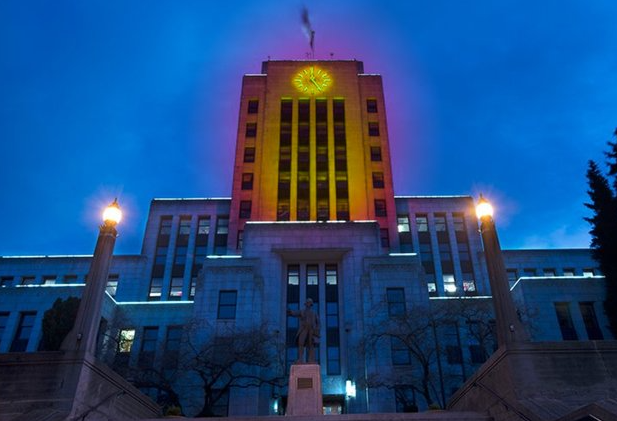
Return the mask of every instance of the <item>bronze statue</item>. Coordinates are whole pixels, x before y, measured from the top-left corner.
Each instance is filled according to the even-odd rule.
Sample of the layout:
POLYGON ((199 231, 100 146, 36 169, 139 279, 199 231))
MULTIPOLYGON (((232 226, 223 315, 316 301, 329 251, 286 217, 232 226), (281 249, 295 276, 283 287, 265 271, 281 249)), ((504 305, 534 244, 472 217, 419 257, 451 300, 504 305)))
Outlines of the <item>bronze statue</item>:
POLYGON ((287 310, 287 314, 299 318, 299 326, 296 336, 298 347, 298 363, 304 362, 304 350, 306 347, 307 353, 306 363, 315 363, 315 355, 314 346, 319 344, 320 330, 320 324, 318 315, 312 310, 313 302, 312 298, 308 298, 305 303, 305 308, 299 311, 287 310))

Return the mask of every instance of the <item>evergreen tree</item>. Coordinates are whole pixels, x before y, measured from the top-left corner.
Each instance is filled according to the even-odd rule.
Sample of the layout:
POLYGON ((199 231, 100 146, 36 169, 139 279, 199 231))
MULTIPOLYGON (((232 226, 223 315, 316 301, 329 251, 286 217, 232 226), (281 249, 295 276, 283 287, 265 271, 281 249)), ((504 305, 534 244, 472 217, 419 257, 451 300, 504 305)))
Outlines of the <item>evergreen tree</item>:
MULTIPOLYGON (((606 298, 604 306, 613 335, 617 338, 617 142, 608 142, 609 150, 606 154, 608 161, 608 176, 614 179, 610 184, 608 178, 604 176, 594 161, 590 161, 587 174, 589 188, 588 193, 592 202, 584 204, 594 212, 591 217, 585 218, 591 225, 590 233, 592 238, 591 244, 592 256, 597 262, 606 279, 606 298)), ((617 138, 617 128, 614 134, 617 138)))
POLYGON ((51 309, 47 310, 44 314, 42 325, 42 338, 39 347, 39 351, 56 351, 60 349, 62 342, 74 325, 80 303, 80 299, 75 297, 69 297, 65 300, 59 298, 55 301, 51 309))

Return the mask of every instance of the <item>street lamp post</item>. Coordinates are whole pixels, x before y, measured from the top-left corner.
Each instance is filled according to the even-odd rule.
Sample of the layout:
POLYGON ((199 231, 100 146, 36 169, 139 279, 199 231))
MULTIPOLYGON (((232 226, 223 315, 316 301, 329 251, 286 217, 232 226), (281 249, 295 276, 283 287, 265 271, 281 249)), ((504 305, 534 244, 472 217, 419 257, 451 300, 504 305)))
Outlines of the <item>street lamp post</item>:
POLYGON ((493 217, 493 209, 489 202, 481 195, 475 210, 480 221, 480 228, 492 296, 495 313, 498 345, 505 346, 513 343, 527 341, 528 337, 520 321, 512 298, 509 289, 509 284, 493 217))
POLYGON ((67 351, 82 351, 94 356, 96 351, 98 331, 101 317, 101 309, 105 291, 114 247, 117 234, 116 226, 123 216, 116 200, 103 211, 103 224, 101 225, 95 249, 74 326, 62 343, 61 349, 67 351))

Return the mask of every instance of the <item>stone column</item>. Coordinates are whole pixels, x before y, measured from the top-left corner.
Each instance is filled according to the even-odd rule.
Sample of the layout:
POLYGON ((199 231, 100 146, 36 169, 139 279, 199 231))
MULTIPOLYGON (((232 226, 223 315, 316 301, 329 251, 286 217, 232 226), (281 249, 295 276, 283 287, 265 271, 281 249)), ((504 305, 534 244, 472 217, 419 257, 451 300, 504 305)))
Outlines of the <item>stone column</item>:
POLYGON ((508 344, 530 340, 520 321, 512 298, 509 289, 509 284, 501 250, 493 218, 488 215, 480 217, 481 225, 481 233, 492 296, 493 304, 495 312, 497 336, 499 346, 507 346, 508 344))
POLYGON ((105 221, 100 227, 100 231, 89 271, 76 318, 73 328, 62 343, 61 350, 70 351, 81 351, 94 356, 96 352, 98 331, 100 324, 102 303, 104 298, 112 255, 117 233, 114 221, 105 221))

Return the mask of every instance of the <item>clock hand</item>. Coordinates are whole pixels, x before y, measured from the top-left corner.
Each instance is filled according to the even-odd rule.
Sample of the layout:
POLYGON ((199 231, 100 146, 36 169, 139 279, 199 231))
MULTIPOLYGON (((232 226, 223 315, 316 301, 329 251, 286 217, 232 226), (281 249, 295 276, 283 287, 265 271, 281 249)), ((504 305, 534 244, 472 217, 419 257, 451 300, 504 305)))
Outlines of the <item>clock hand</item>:
POLYGON ((316 81, 314 77, 312 75, 309 79, 316 87, 320 92, 322 91, 321 87, 319 85, 316 81))

